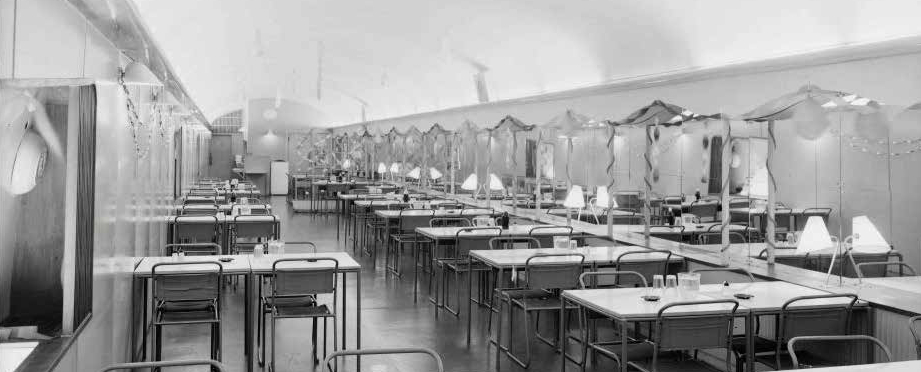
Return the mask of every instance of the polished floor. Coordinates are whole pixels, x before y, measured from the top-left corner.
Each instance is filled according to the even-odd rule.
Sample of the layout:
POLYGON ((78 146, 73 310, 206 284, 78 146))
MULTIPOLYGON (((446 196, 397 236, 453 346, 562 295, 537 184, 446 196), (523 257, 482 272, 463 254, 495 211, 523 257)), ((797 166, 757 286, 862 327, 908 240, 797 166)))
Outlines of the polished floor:
MULTIPOLYGON (((427 282, 421 282, 419 301, 413 302, 411 266, 409 256, 404 255, 404 277, 400 279, 387 274, 383 267, 383 255, 379 256, 377 266, 373 268, 371 259, 362 255, 358 259, 362 266, 362 348, 373 348, 422 346, 432 348, 443 357, 446 372, 495 371, 495 350, 486 340, 486 311, 474 313, 474 329, 471 343, 468 347, 465 340, 466 314, 455 317, 442 310, 435 319, 435 307, 425 299, 427 282)), ((282 241, 313 241, 320 252, 343 251, 352 253, 352 245, 342 236, 336 240, 336 217, 292 212, 283 197, 274 197, 272 203, 275 211, 282 219, 282 241)), ((278 328, 276 370, 282 372, 325 370, 319 369, 311 360, 311 324, 309 320, 292 319, 281 321, 278 328)), ((235 291, 229 288, 226 293, 223 329, 224 361, 231 371, 243 371, 242 341, 243 335, 242 287, 235 291)), ((208 356, 208 330, 204 326, 168 329, 165 333, 163 359, 203 358, 208 356)), ((420 372, 434 371, 434 365, 421 356, 362 357, 361 371, 380 372, 420 372)), ((535 340, 532 344, 533 358, 529 371, 560 371, 560 357, 547 345, 535 340)), ((501 371, 523 371, 503 354, 500 358, 501 371)), ((350 307, 348 314, 350 345, 354 345, 354 310, 350 307)), ((607 371, 616 370, 616 365, 609 362, 601 362, 590 370, 607 371)), ((348 286, 349 306, 353 305, 354 281, 350 275, 348 286)), ((354 371, 354 359, 345 360, 345 370, 354 371)), ((567 369, 573 372, 579 368, 570 364, 567 369)), ((522 350, 522 343, 516 343, 516 350, 522 350)))

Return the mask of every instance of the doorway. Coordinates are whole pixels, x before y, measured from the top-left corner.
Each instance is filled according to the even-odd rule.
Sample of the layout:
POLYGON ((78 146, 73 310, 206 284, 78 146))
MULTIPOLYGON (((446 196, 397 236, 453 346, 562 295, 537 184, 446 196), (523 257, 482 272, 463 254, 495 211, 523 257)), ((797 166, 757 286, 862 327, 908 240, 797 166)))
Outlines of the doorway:
POLYGON ((232 168, 234 167, 233 136, 229 134, 213 134, 211 138, 210 148, 209 171, 209 176, 221 179, 228 179, 232 178, 232 168))

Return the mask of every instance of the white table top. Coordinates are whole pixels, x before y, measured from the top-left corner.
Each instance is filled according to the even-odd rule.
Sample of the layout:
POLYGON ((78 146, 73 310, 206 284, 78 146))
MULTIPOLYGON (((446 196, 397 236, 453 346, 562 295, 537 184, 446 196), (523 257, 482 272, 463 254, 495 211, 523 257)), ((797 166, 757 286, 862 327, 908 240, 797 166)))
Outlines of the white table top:
MULTIPOLYGON (((921 295, 921 276, 907 276, 903 277, 893 277, 871 278, 863 278, 863 287, 877 287, 892 288, 915 293, 921 295)), ((921 301, 920 297, 917 301, 921 301)))
MULTIPOLYGON (((187 204, 185 205, 179 204, 175 206, 175 210, 183 210, 210 209, 215 206, 211 204, 187 204)), ((228 210, 235 206, 240 207, 244 206, 244 204, 231 204, 224 203, 220 204, 217 204, 218 209, 223 211, 228 210)), ((255 209, 266 209, 271 210, 272 206, 269 204, 245 204, 255 209)))
POLYGON ((402 216, 421 216, 444 217, 478 216, 483 215, 496 214, 495 210, 488 209, 471 208, 467 209, 457 209, 435 210, 406 210, 402 211, 398 210, 379 210, 374 213, 381 218, 396 219, 402 216))
POLYGON ((16 342, 0 343, 0 372, 14 372, 39 344, 39 342, 31 341, 26 342, 16 342))
MULTIPOLYGON (((720 233, 719 228, 714 228, 714 231, 708 231, 712 226, 721 225, 717 222, 705 222, 697 224, 685 225, 684 226, 683 234, 698 234, 710 232, 715 233, 720 233)), ((664 227, 651 227, 651 234, 670 232, 672 229, 664 227)), ((728 226, 730 231, 745 231, 747 226, 732 224, 728 226)), ((679 231, 679 227, 676 226, 675 231, 679 231)), ((640 224, 640 231, 642 231, 643 226, 640 224)))
MULTIPOLYGON (((736 283, 731 283, 728 290, 724 292, 722 284, 701 285, 700 293, 715 299, 735 299, 734 294, 743 293, 753 295, 751 299, 736 299, 739 303, 747 308, 757 312, 767 312, 774 313, 779 312, 784 303, 796 297, 829 294, 829 292, 781 281, 770 281, 772 282, 736 283)), ((818 299, 798 301, 789 308, 816 307, 840 305, 850 303, 850 298, 833 298, 831 299, 818 299)))
MULTIPOLYGON (((671 303, 695 301, 709 301, 715 299, 700 292, 694 292, 671 290, 655 294, 661 298, 657 301, 646 301, 641 297, 654 291, 650 288, 609 288, 605 289, 590 289, 568 290, 563 292, 564 297, 587 308, 611 318, 631 321, 655 318, 659 310, 671 303)), ((715 304, 691 305, 667 310, 668 314, 703 315, 730 309, 732 304, 715 304)), ((741 304, 737 311, 746 311, 741 304)))
MULTIPOLYGON (((215 256, 210 255, 206 256, 191 256, 179 257, 165 256, 143 257, 137 266, 134 271, 134 275, 140 277, 150 277, 152 268, 155 264, 164 263, 204 262, 217 262, 221 264, 224 274, 235 274, 248 273, 250 270, 250 257, 246 255, 237 255, 233 256, 227 255, 215 256), (219 259, 224 257, 232 258, 233 260, 229 262, 220 262, 219 259)), ((162 267, 157 268, 157 273, 186 273, 190 274, 216 272, 217 267, 210 264, 190 264, 186 265, 181 265, 162 267)))
MULTIPOLYGON (((344 252, 326 252, 322 253, 299 253, 277 254, 268 254, 258 257, 254 256, 250 258, 250 267, 253 273, 258 274, 271 273, 273 264, 277 259, 302 258, 332 258, 338 260, 339 271, 356 271, 361 268, 360 264, 350 255, 344 252)), ((327 261, 311 262, 302 261, 283 264, 285 268, 331 268, 333 264, 327 261)))
MULTIPOLYGON (((357 200, 353 203, 357 206, 364 207, 369 207, 373 201, 374 206, 384 206, 396 204, 406 204, 401 200, 357 200)), ((434 199, 436 200, 415 201, 418 203, 434 204, 435 205, 447 203, 457 203, 453 201, 441 199, 434 199)), ((402 198, 402 195, 399 197, 402 198)))
MULTIPOLYGON (((645 251, 648 249, 637 246, 618 246, 616 247, 580 247, 575 249, 561 248, 519 249, 485 250, 473 250, 469 252, 471 256, 491 267, 498 268, 523 267, 529 258, 538 254, 562 254, 575 253, 582 254, 585 258, 584 263, 588 265, 599 263, 611 263, 616 262, 618 257, 623 254, 629 252, 645 251)), ((652 252, 643 254, 633 254, 626 256, 624 260, 630 262, 639 262, 664 259, 665 254, 652 252)), ((577 261, 577 257, 556 257, 531 261, 534 263, 543 263, 577 261)), ((673 261, 680 262, 682 257, 672 256, 673 261)))
POLYGON ((214 223, 216 217, 218 222, 219 223, 250 222, 272 221, 274 216, 274 222, 279 222, 281 218, 277 215, 251 215, 231 216, 227 216, 222 212, 212 216, 200 216, 196 215, 188 216, 168 216, 167 221, 174 224, 179 217, 183 223, 214 223))
MULTIPOLYGON (((532 228, 539 227, 549 227, 554 225, 510 225, 508 230, 503 230, 500 228, 485 230, 477 230, 464 234, 471 236, 528 236, 532 228)), ((431 238, 438 239, 454 238, 460 230, 465 229, 470 227, 428 227, 424 228, 417 228, 416 231, 420 234, 431 238)), ((570 229, 561 227, 558 229, 543 229, 535 231, 535 236, 546 236, 564 234, 568 234, 570 229)))
MULTIPOLYGON (((730 211, 731 213, 744 214, 751 214, 756 215, 761 214, 765 214, 768 210, 764 207, 753 207, 751 208, 731 208, 730 211)), ((805 210, 805 208, 782 208, 775 210, 775 214, 802 214, 805 210)))
POLYGON ((868 364, 844 366, 835 367, 817 368, 809 369, 809 371, 822 372, 915 372, 921 370, 921 360, 913 360, 911 361, 904 361, 884 363, 868 364))

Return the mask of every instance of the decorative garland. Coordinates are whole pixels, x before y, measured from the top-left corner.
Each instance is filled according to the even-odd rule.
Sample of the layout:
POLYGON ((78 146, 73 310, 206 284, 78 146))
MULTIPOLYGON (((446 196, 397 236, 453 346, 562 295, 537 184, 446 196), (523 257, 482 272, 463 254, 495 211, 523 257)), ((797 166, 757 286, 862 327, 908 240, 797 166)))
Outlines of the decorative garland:
POLYGON ((143 159, 149 154, 152 143, 152 131, 148 128, 148 141, 146 149, 142 149, 139 141, 138 130, 145 127, 148 127, 140 118, 130 92, 124 81, 124 73, 122 72, 119 77, 118 82, 124 92, 126 99, 126 108, 129 120, 128 127, 131 132, 135 148, 137 159, 143 159))

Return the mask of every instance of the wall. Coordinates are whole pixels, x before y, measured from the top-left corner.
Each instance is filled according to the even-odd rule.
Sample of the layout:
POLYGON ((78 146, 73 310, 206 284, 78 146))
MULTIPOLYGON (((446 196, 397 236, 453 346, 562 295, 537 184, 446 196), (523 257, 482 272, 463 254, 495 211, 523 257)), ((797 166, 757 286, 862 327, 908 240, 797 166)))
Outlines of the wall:
MULTIPOLYGON (((404 130, 413 125, 425 131, 436 122, 449 129, 456 129, 467 118, 482 127, 492 127, 506 115, 513 115, 526 123, 542 125, 569 108, 593 118, 619 120, 656 99, 680 105, 699 113, 744 113, 769 100, 795 90, 808 83, 824 88, 852 92, 890 104, 909 105, 921 100, 921 56, 915 47, 914 52, 894 55, 880 52, 872 58, 836 59, 828 64, 809 59, 771 69, 754 69, 750 72, 679 80, 674 83, 653 82, 563 95, 559 98, 527 99, 364 123, 385 133, 392 127, 404 130)), ((837 235, 840 227, 838 212, 843 210, 845 222, 855 215, 868 214, 884 235, 904 254, 912 266, 921 267, 920 237, 914 223, 917 212, 908 206, 921 203, 921 195, 911 189, 921 181, 921 175, 913 171, 921 161, 918 155, 894 157, 872 156, 851 148, 850 136, 855 133, 853 114, 830 116, 833 130, 814 142, 797 136, 792 122, 780 122, 777 126, 778 150, 775 162, 778 182, 778 200, 794 207, 828 206, 834 209, 829 231, 837 235), (839 124, 845 133, 844 141, 836 135, 839 124), (843 185, 843 205, 839 201, 839 184, 843 185)), ((670 149, 659 156, 660 178, 653 190, 662 194, 693 193, 697 188, 706 193, 706 185, 699 180, 704 171, 702 164, 702 139, 704 135, 719 135, 722 131, 720 123, 694 124, 678 136, 673 129, 662 129, 663 144, 668 138, 677 137, 670 149)), ((644 172, 643 151, 645 144, 642 130, 626 130, 618 141, 615 154, 616 186, 619 190, 641 189, 644 172)), ((574 182, 594 185, 606 181, 604 170, 610 158, 601 141, 607 133, 577 138, 571 162, 574 182)), ((918 121, 893 123, 891 140, 921 137, 918 121)), ((767 137, 766 125, 734 122, 734 135, 767 137)), ((556 140, 556 178, 565 180, 565 144, 556 140)), ((518 147, 519 174, 523 174, 524 145, 518 147)), ((845 235, 850 233, 849 222, 839 230, 845 235)), ((494 164, 504 155, 493 151, 494 164)), ((352 132, 357 125, 340 128, 352 132)), ((486 160, 480 155, 481 173, 486 160)), ((479 148, 481 153, 485 147, 481 139, 479 148)))

